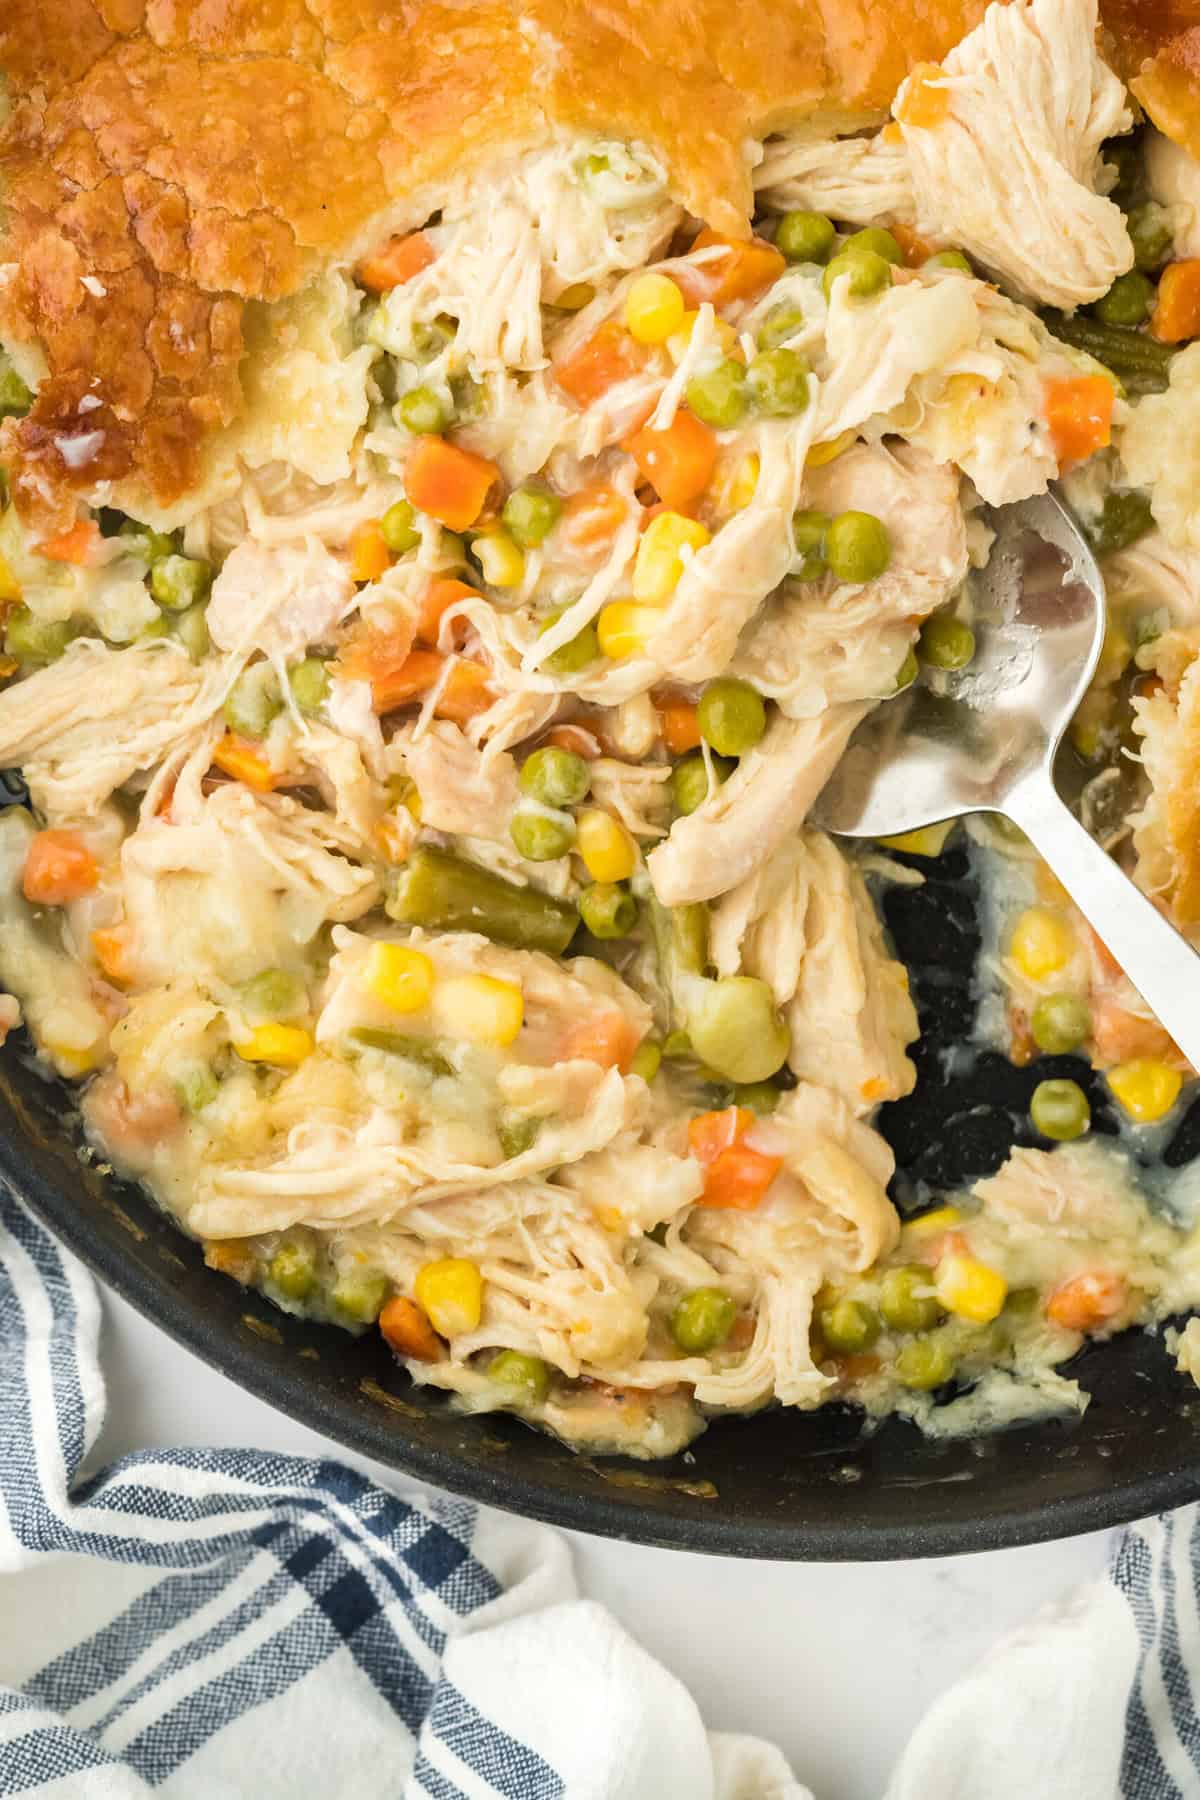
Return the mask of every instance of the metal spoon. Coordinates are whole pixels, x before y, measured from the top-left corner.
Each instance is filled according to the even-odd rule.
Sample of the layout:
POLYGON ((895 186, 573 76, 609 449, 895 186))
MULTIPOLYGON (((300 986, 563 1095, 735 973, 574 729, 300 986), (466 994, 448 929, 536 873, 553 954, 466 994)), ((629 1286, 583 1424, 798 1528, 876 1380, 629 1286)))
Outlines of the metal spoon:
POLYGON ((813 811, 813 823, 839 836, 874 838, 897 835, 972 812, 999 813, 1021 827, 1194 1068, 1200 1068, 1200 963, 1189 945, 1075 818, 1056 790, 1052 768, 1061 739, 1097 665, 1105 628, 1104 584, 1088 546, 1064 507, 1050 494, 984 514, 996 535, 986 571, 973 582, 977 652, 969 667, 955 674, 925 672, 917 683, 864 719, 813 811))

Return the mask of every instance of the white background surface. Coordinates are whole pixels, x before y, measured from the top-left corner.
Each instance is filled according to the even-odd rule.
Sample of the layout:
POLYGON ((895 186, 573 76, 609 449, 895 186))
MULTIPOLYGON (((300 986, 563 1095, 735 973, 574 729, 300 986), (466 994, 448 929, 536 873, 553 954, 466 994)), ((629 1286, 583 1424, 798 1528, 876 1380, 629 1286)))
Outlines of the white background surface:
MULTIPOLYGON (((738 1561, 648 1549, 570 1533, 581 1588, 603 1602, 693 1692, 710 1727, 752 1732, 778 1741, 819 1800, 880 1800, 893 1759, 927 1704, 1002 1635, 1068 1587, 1103 1571, 1109 1535, 1097 1534, 1056 1544, 936 1561, 883 1564, 799 1565, 738 1561)), ((304 1454, 329 1453, 329 1443, 236 1388, 106 1292, 102 1360, 109 1391, 108 1418, 99 1450, 103 1460, 150 1444, 234 1444, 304 1454)), ((395 1475, 347 1453, 345 1459, 394 1485, 395 1475)))

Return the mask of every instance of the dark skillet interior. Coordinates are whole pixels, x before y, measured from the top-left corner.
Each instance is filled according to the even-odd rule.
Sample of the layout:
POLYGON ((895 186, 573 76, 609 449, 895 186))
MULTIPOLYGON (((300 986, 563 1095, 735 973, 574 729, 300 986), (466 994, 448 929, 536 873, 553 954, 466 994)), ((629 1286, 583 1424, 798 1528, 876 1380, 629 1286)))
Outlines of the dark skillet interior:
MULTIPOLYGON (((1159 1341, 1134 1333, 1081 1355, 1074 1370, 1094 1397, 1081 1422, 1047 1422, 968 1442, 933 1444, 899 1420, 871 1432, 851 1409, 832 1407, 811 1415, 777 1409, 714 1424, 690 1451, 664 1464, 584 1459, 505 1416, 459 1419, 433 1390, 413 1388, 375 1334, 356 1340, 332 1328, 302 1324, 204 1266, 200 1254, 137 1189, 104 1177, 79 1157, 66 1090, 37 1076, 17 1042, 0 1059, 0 1171, 104 1280, 181 1342, 249 1390, 344 1445, 451 1491, 554 1523, 646 1543, 726 1554, 787 1559, 862 1559, 924 1556, 1021 1544, 1118 1523, 1200 1497, 1200 1391, 1175 1372, 1159 1341)), ((1095 1080, 1071 1057, 1021 1072, 990 1052, 969 1060, 961 1050, 975 1014, 970 983, 978 946, 972 878, 964 851, 953 848, 932 866, 924 888, 889 890, 884 909, 899 952, 909 966, 922 1017, 916 1093, 883 1111, 882 1127, 898 1153, 896 1199, 904 1211, 923 1204, 924 1182, 943 1188, 996 1169, 1013 1142, 1030 1141, 1026 1104, 1035 1080, 1065 1072, 1088 1085, 1098 1130, 1115 1129, 1095 1080), (944 1049, 959 1046, 949 1075, 944 1049)), ((1200 1102, 1177 1133, 1167 1159, 1179 1163, 1200 1147, 1200 1102)), ((180 1441, 189 1438, 185 1401, 177 1418, 180 1441)))

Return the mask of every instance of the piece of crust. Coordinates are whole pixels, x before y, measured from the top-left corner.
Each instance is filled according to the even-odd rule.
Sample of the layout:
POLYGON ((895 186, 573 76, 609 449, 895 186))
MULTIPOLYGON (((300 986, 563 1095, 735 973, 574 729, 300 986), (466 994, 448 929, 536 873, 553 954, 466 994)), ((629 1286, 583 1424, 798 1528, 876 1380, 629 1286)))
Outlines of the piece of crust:
POLYGON ((729 233, 745 233, 752 204, 747 149, 753 139, 817 113, 848 122, 882 115, 911 66, 941 57, 982 16, 983 0, 916 0, 886 8, 867 0, 761 0, 749 9, 714 0, 323 0, 10 0, 0 10, 0 66, 7 70, 12 111, 0 142, 8 230, 0 248, 0 335, 37 348, 47 367, 32 412, 0 435, 20 511, 47 531, 69 524, 77 497, 104 482, 136 482, 168 505, 196 483, 203 440, 239 413, 243 306, 292 294, 319 266, 360 253, 375 232, 420 224, 451 177, 577 128, 650 144, 668 166, 673 191, 690 212, 729 233))

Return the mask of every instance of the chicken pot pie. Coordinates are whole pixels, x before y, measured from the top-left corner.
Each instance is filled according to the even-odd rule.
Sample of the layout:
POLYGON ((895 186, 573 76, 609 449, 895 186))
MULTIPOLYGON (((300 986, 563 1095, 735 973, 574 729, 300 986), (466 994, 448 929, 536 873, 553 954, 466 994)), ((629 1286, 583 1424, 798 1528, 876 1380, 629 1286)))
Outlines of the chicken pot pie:
POLYGON ((932 1196, 902 1223, 876 1110, 912 1089, 916 1011, 877 914, 880 881, 915 881, 942 833, 858 858, 805 824, 810 806, 863 715, 917 677, 971 660, 970 577, 989 547, 979 505, 1021 500, 1062 476, 1106 563, 1113 603, 1102 668, 1074 727, 1086 814, 1186 929, 1199 930, 1200 506, 1200 177, 1191 37, 1157 40, 1139 10, 1068 0, 946 5, 907 17, 773 0, 736 19, 726 7, 405 4, 176 6, 16 0, 2 20, 4 237, 0 247, 3 673, 0 764, 21 771, 32 804, 0 813, 0 973, 38 1058, 72 1082, 94 1150, 145 1185, 218 1268, 291 1310, 384 1336, 413 1376, 473 1410, 506 1408, 576 1444, 652 1457, 682 1448, 715 1413, 846 1400, 948 1431, 1084 1403, 1057 1367, 1088 1339, 1200 1302, 1197 1249, 1178 1195, 1147 1201, 1132 1154, 1175 1113, 1191 1071, 1022 844, 979 842, 993 917, 979 1028, 1019 1060, 1082 1051, 1101 1070, 1130 1130, 1124 1153, 1092 1142, 1079 1084, 1052 1077, 1034 1093, 1035 1142, 966 1194, 932 1196))

